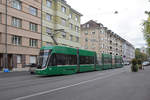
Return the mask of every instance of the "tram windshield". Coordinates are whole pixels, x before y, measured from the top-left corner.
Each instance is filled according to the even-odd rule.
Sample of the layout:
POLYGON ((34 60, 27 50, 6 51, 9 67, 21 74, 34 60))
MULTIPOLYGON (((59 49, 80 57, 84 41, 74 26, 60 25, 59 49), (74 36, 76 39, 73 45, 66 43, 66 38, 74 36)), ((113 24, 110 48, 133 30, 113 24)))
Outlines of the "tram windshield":
POLYGON ((41 50, 39 56, 38 60, 38 64, 40 67, 41 68, 47 67, 46 66, 47 61, 48 59, 49 54, 50 56, 51 50, 41 50))

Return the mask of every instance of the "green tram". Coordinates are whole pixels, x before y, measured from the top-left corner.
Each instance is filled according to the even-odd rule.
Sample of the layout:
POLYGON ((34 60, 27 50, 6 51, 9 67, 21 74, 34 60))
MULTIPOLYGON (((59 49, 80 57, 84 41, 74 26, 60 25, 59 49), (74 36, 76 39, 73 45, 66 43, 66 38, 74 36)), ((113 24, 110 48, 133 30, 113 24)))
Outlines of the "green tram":
POLYGON ((123 67, 123 62, 122 64, 123 60, 121 56, 115 56, 115 64, 116 68, 120 68, 123 67))
POLYGON ((102 54, 102 63, 104 71, 105 70, 113 68, 112 67, 112 55, 108 54, 102 54))
POLYGON ((102 60, 102 65, 99 65, 97 60, 97 56, 96 52, 92 51, 85 50, 73 48, 61 46, 47 46, 40 48, 40 53, 38 59, 37 69, 35 71, 36 74, 41 75, 63 75, 72 74, 80 72, 92 71, 97 70, 109 69, 112 68, 112 62, 111 64, 112 58, 112 57, 105 54, 101 54, 103 55, 102 60), (111 58, 111 59, 107 60, 107 58, 111 58))

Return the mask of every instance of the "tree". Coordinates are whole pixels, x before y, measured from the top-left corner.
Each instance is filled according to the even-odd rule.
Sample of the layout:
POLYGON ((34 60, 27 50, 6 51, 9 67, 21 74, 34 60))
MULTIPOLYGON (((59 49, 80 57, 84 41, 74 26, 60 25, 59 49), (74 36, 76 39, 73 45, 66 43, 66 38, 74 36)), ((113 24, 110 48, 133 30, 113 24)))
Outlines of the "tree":
POLYGON ((150 12, 146 11, 145 10, 145 14, 149 15, 148 16, 148 19, 143 22, 143 26, 144 26, 142 30, 144 34, 144 37, 147 43, 148 48, 148 52, 150 56, 150 12))
POLYGON ((145 14, 147 14, 149 16, 148 19, 143 22, 143 24, 144 28, 143 29, 144 37, 147 43, 148 47, 150 47, 150 12, 146 11, 145 10, 145 14))
POLYGON ((142 62, 146 60, 147 60, 147 55, 144 53, 140 52, 140 49, 138 48, 136 48, 135 53, 135 57, 138 61, 139 58, 142 62))

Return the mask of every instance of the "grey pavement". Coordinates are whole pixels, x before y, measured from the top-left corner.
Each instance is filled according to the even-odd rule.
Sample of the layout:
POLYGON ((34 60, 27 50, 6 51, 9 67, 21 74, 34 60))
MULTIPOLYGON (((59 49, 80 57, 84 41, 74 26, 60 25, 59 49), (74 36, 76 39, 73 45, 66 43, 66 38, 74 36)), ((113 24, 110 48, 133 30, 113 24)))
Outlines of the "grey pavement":
POLYGON ((145 70, 141 70, 138 72, 131 72, 129 66, 125 66, 124 68, 114 69, 102 71, 98 71, 83 73, 76 74, 72 75, 60 76, 45 76, 31 75, 27 72, 23 72, 9 73, 0 74, 0 100, 42 100, 40 99, 47 100, 150 100, 150 67, 145 67, 145 70))
MULTIPOLYGON (((28 71, 29 69, 29 67, 24 67, 26 68, 13 68, 13 70, 9 70, 11 71, 7 73, 14 72, 19 72, 28 71)), ((0 71, 0 73, 6 73, 4 71, 0 71)))

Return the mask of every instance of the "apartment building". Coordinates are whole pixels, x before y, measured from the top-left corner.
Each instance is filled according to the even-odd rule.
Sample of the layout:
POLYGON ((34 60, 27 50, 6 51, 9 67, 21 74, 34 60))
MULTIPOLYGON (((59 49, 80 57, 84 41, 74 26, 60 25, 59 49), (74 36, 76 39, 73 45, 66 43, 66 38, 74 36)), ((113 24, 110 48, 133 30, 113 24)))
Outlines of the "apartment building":
POLYGON ((88 49, 86 50, 96 51, 97 53, 98 59, 101 60, 101 53, 104 52, 105 45, 104 42, 105 35, 104 28, 102 31, 101 28, 103 28, 103 25, 99 23, 94 22, 96 21, 91 20, 86 23, 81 25, 81 36, 82 38, 80 42, 81 44, 82 49, 88 49))
POLYGON ((48 45, 62 45, 66 46, 79 48, 81 47, 80 42, 80 17, 83 15, 81 14, 69 6, 65 0, 43 0, 42 7, 42 41, 43 41, 42 44, 43 46, 48 45))
POLYGON ((15 68, 21 68, 25 66, 26 64, 35 63, 36 61, 36 56, 37 56, 39 52, 39 48, 41 47, 41 0, 0 0, 0 67, 1 69, 5 67, 10 69, 15 68))
POLYGON ((107 43, 108 47, 107 49, 108 49, 107 53, 114 55, 112 56, 117 55, 122 56, 123 52, 122 50, 123 40, 121 37, 110 30, 108 30, 107 33, 107 41, 108 39, 107 43))
POLYGON ((98 55, 98 59, 101 60, 101 55, 102 53, 111 54, 114 56, 117 55, 122 56, 123 54, 122 47, 123 43, 123 39, 118 35, 113 32, 106 27, 102 26, 104 25, 100 23, 98 23, 95 21, 91 20, 86 23, 81 25, 81 35, 82 39, 80 43, 81 43, 81 47, 84 49, 93 50, 91 51, 96 51, 98 55))
POLYGON ((130 43, 128 41, 124 40, 123 45, 123 61, 126 62, 130 62, 134 57, 135 59, 135 50, 134 46, 130 43))

